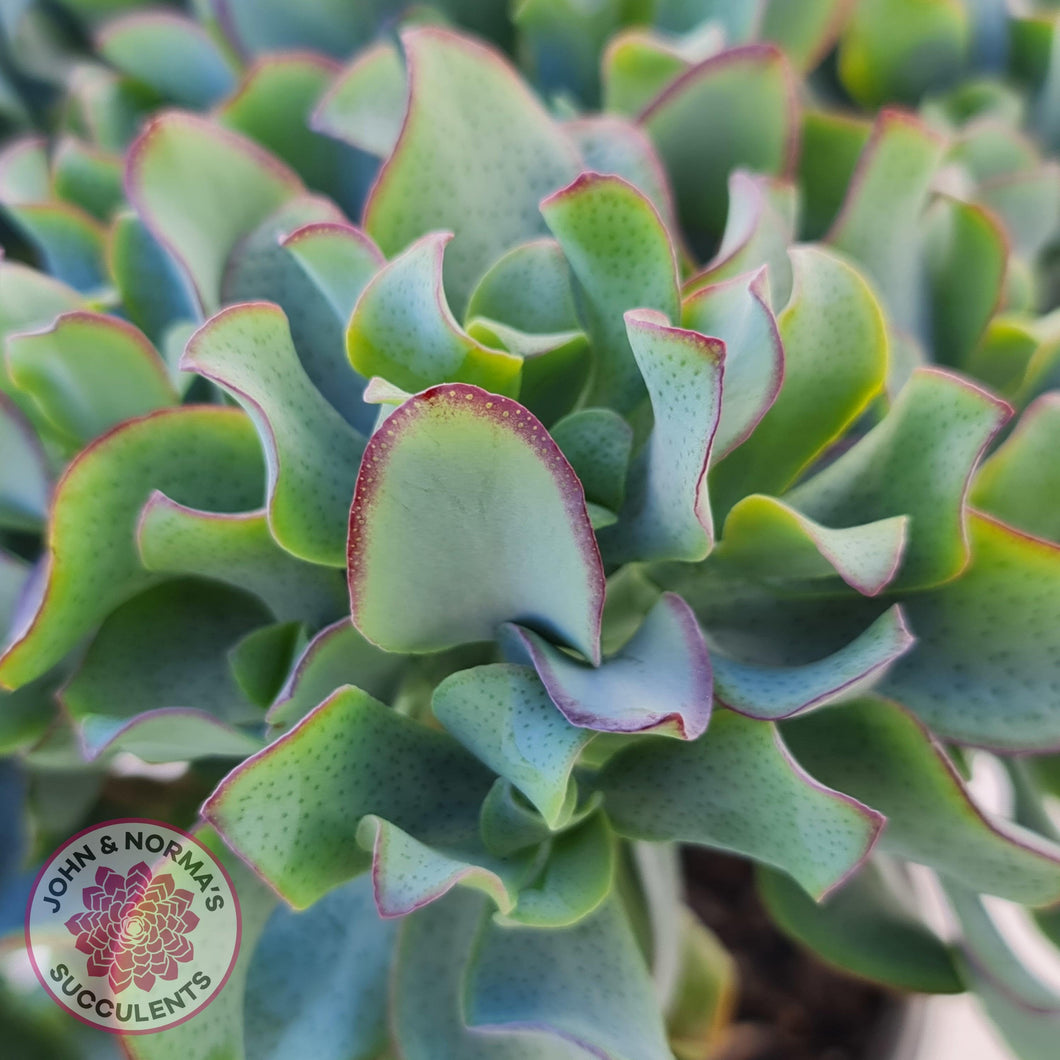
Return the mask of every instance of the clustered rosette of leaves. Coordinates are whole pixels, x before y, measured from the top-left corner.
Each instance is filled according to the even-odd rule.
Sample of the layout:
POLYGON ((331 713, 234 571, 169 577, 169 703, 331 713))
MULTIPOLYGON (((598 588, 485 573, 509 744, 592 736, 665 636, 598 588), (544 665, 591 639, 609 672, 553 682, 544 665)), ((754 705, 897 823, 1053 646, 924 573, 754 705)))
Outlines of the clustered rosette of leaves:
MULTIPOLYGON (((319 0, 204 0, 192 11, 69 0, 7 11, 0 95, 13 133, 0 159, 8 257, 0 265, 0 612, 9 630, 0 663, 0 777, 34 857, 97 810, 100 786, 125 752, 218 779, 199 830, 235 875, 245 926, 237 971, 215 1003, 186 1025, 124 1044, 133 1057, 696 1058, 715 1048, 733 1000, 731 963, 682 903, 677 844, 699 844, 753 858, 763 899, 778 925, 831 962, 900 991, 975 991, 1021 1058, 1053 1058, 1060 1001, 1018 961, 981 895, 1028 906, 1045 936, 1060 942, 1060 838, 1045 805, 1060 789, 1060 341, 1054 258, 1060 226, 1060 37, 1048 11, 1014 18, 991 0, 664 0, 583 5, 574 0, 452 1, 425 8, 319 0), (907 863, 925 866, 942 882, 960 931, 944 941, 919 916, 907 863), (967 787, 973 763, 1005 776, 1010 803, 983 809, 967 787)), ((42 1015, 26 1035, 57 1034, 42 1015)), ((0 865, 17 893, 18 864, 0 865)))

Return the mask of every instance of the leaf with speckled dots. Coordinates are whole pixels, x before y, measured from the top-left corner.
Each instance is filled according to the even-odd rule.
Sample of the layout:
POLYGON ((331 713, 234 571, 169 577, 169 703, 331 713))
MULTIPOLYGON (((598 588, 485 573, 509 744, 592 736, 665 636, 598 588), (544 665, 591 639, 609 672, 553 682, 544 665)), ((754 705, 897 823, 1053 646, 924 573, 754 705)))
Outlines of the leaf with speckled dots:
POLYGON ((177 403, 177 397, 160 356, 139 329, 113 316, 77 311, 60 315, 48 329, 10 337, 6 346, 8 370, 15 385, 31 397, 47 428, 76 449, 122 421, 177 403))
POLYGON ((269 525, 278 543, 297 557, 332 567, 344 564, 343 531, 365 440, 344 420, 314 387, 298 359, 285 316, 278 307, 267 303, 249 303, 224 310, 210 320, 192 337, 181 360, 181 368, 199 373, 219 383, 241 403, 253 420, 265 452, 268 471, 269 525))
POLYGON ((432 703, 434 713, 445 728, 487 766, 513 783, 539 811, 550 827, 558 827, 568 806, 573 769, 580 753, 592 736, 592 732, 572 726, 557 710, 540 680, 529 666, 490 664, 457 672, 443 681, 435 690, 432 703))
POLYGON ((0 452, 4 457, 0 464, 0 527, 22 530, 36 530, 46 521, 51 477, 46 456, 30 423, 18 408, 0 392, 0 452))
MULTIPOLYGON (((436 1060, 439 1056, 458 1057, 462 1060, 585 1060, 584 1049, 533 1028, 510 1032, 477 1033, 465 1025, 464 985, 477 931, 488 909, 485 898, 462 889, 404 919, 401 925, 394 970, 393 1019, 395 1042, 404 1060, 436 1060)), ((647 983, 642 997, 650 996, 651 986, 647 983)))
POLYGON ((449 308, 442 285, 443 257, 450 233, 430 233, 419 240, 378 272, 358 299, 346 333, 346 346, 351 364, 364 379, 379 376, 411 393, 442 382, 466 382, 511 396, 518 392, 522 358, 497 350, 491 349, 474 340, 460 327, 449 308))
POLYGON ((906 882, 872 859, 827 902, 817 904, 784 874, 761 868, 756 872, 757 891, 771 918, 790 937, 807 946, 828 963, 891 988, 906 991, 951 994, 964 991, 950 948, 908 907, 905 896, 894 885, 906 882))
POLYGON ((562 928, 575 924, 591 914, 610 895, 614 881, 616 864, 616 847, 615 838, 603 813, 595 812, 579 825, 554 838, 549 849, 547 860, 538 879, 520 890, 517 903, 512 910, 500 913, 495 917, 501 924, 522 924, 543 928, 562 928))
POLYGON ((564 127, 579 151, 585 170, 621 177, 639 190, 651 201, 671 232, 677 232, 674 204, 666 172, 650 139, 642 128, 622 116, 612 113, 582 116, 567 122, 564 127))
POLYGON ((713 544, 713 520, 707 492, 707 468, 721 409, 724 347, 721 341, 668 325, 660 313, 631 311, 625 317, 630 344, 651 399, 654 422, 649 440, 634 458, 618 524, 601 532, 600 547, 609 561, 640 560, 699 560, 705 557, 713 544))
POLYGON ((832 441, 840 437, 882 390, 887 370, 887 341, 883 315, 867 283, 853 268, 834 255, 817 247, 805 246, 789 251, 794 274, 792 297, 777 319, 785 357, 784 377, 779 394, 748 440, 711 471, 711 490, 716 516, 726 513, 741 498, 752 493, 780 494, 832 441))
POLYGON ((716 710, 707 736, 694 742, 659 741, 638 744, 611 757, 600 776, 599 785, 605 796, 605 809, 619 834, 639 839, 690 842, 739 853, 785 871, 817 899, 839 885, 859 865, 875 841, 884 821, 876 812, 812 779, 792 758, 773 723, 749 719, 725 710, 716 710))
POLYGON ((436 28, 420 28, 402 33, 410 87, 408 108, 402 132, 371 193, 364 214, 365 228, 386 254, 391 256, 428 231, 443 229, 458 232, 446 260, 446 289, 457 312, 462 314, 472 287, 491 263, 516 244, 546 232, 537 207, 542 197, 573 179, 580 165, 575 152, 560 128, 524 86, 506 61, 487 47, 436 28), (427 169, 433 176, 425 185, 421 176, 427 169))
POLYGON ((581 326, 575 304, 570 269, 562 249, 554 239, 542 238, 522 243, 501 256, 482 277, 470 297, 467 314, 468 319, 479 317, 498 321, 527 333, 554 334, 577 329, 581 326))
POLYGON ((385 652, 366 641, 346 617, 320 631, 306 647, 270 708, 267 719, 272 726, 285 727, 295 723, 342 685, 354 685, 380 700, 389 702, 406 672, 408 658, 400 654, 385 652))
POLYGON ((139 136, 128 154, 126 180, 130 200, 149 229, 178 259, 186 271, 206 312, 214 311, 219 306, 222 277, 230 254, 236 244, 286 201, 303 190, 298 177, 273 156, 242 136, 189 114, 172 112, 156 117, 139 136))
POLYGON ((1017 427, 1005 442, 982 466, 973 484, 971 500, 975 506, 1023 531, 1060 544, 1060 462, 1056 459, 1060 450, 1060 393, 1047 393, 1026 409, 1017 427))
POLYGON ((260 713, 243 695, 228 669, 227 652, 241 638, 271 618, 261 603, 248 595, 217 584, 193 579, 179 579, 161 584, 129 600, 109 614, 72 677, 60 692, 62 701, 79 726, 87 753, 94 758, 105 749, 135 749, 139 756, 151 761, 179 761, 185 758, 224 753, 243 755, 259 748, 260 741, 231 727, 260 720, 260 713), (153 741, 146 738, 146 726, 154 721, 153 741))
POLYGON ((682 302, 681 325, 689 329, 719 339, 725 344, 724 387, 720 418, 711 454, 712 463, 718 461, 749 436, 775 399, 780 389, 784 367, 784 354, 776 322, 770 307, 769 283, 764 269, 751 275, 699 288, 682 302))
POLYGON ((880 839, 880 851, 925 865, 973 889, 1031 905, 1044 905, 1060 899, 1060 848, 1021 827, 984 813, 975 805, 954 766, 926 728, 896 703, 871 697, 824 710, 784 723, 783 732, 799 762, 825 782, 871 805, 885 815, 888 823, 880 839))
POLYGON ((721 541, 712 555, 712 561, 739 571, 752 578, 772 581, 840 579, 863 595, 876 596, 890 583, 898 569, 907 539, 909 517, 896 516, 857 526, 835 529, 818 524, 776 498, 753 493, 735 505, 727 516, 721 541))
POLYGON ((350 516, 349 579, 354 623, 368 639, 389 651, 425 652, 492 637, 499 623, 515 620, 541 630, 599 662, 599 633, 605 581, 580 482, 539 421, 516 402, 465 384, 450 384, 426 390, 396 409, 372 438, 366 450, 350 516), (416 600, 416 607, 394 607, 395 599, 416 600))
POLYGON ((986 446, 1012 412, 1006 404, 975 385, 945 371, 917 369, 882 422, 822 471, 787 494, 785 500, 798 511, 829 526, 842 528, 903 514, 910 516, 909 540, 901 567, 892 585, 897 588, 919 588, 947 581, 966 567, 969 555, 965 525, 965 498, 972 474, 986 446))
POLYGON ((586 918, 560 932, 483 921, 473 951, 466 981, 466 1012, 469 1027, 496 1033, 511 1030, 537 1030, 583 1047, 595 1055, 613 1060, 668 1060, 671 1056, 650 976, 621 901, 614 896, 586 918))
POLYGON ((339 884, 368 869, 372 858, 357 845, 360 820, 367 815, 382 817, 418 841, 440 849, 468 844, 478 834, 478 810, 495 777, 448 735, 425 726, 395 712, 359 689, 347 686, 328 698, 290 731, 228 775, 202 809, 232 847, 295 908, 305 908, 339 884))
POLYGON ((711 711, 712 681, 710 658, 694 615, 681 598, 669 592, 661 597, 631 639, 618 653, 596 668, 577 661, 532 631, 515 626, 507 627, 504 639, 509 656, 533 666, 559 711, 574 725, 603 732, 656 732, 692 741, 706 730, 711 711))
POLYGON ((719 237, 724 225, 727 206, 726 184, 730 173, 739 167, 779 176, 790 167, 797 135, 795 88, 790 70, 782 52, 770 45, 757 44, 722 52, 692 67, 670 84, 638 117, 653 140, 667 168, 673 186, 682 223, 694 236, 719 237))
POLYGON ((970 518, 972 564, 962 577, 928 594, 910 594, 904 606, 918 638, 918 646, 889 673, 880 688, 909 707, 940 736, 962 742, 993 747, 1010 752, 1039 752, 1060 746, 1060 647, 1055 636, 1060 620, 1060 548, 1039 539, 1027 537, 999 522, 974 514, 970 518))
POLYGON ((327 299, 335 313, 344 325, 348 322, 358 298, 370 279, 384 263, 382 253, 361 230, 351 225, 331 222, 308 223, 282 238, 281 245, 292 256, 327 299))
POLYGON ((340 571, 304 563, 279 546, 269 532, 266 513, 262 510, 232 514, 199 511, 183 506, 157 491, 151 495, 142 512, 135 533, 141 560, 147 569, 161 573, 194 575, 224 582, 257 595, 278 619, 304 621, 314 628, 332 621, 346 609, 347 600, 344 582, 340 571))
POLYGON ((487 852, 471 820, 463 836, 455 842, 448 836, 444 849, 438 849, 420 841, 395 825, 375 815, 367 815, 362 819, 356 838, 363 849, 371 851, 373 890, 380 916, 391 917, 403 916, 438 900, 458 885, 481 891, 491 898, 501 913, 508 913, 515 907, 517 882, 525 875, 532 855, 527 852, 504 860, 487 852))
POLYGON ((264 479, 260 451, 251 424, 241 411, 214 407, 185 407, 160 411, 120 426, 84 450, 68 468, 53 498, 44 574, 34 613, 30 614, 0 657, 0 684, 16 688, 46 671, 121 602, 160 579, 141 568, 134 541, 136 520, 152 489, 161 488, 181 503, 216 511, 239 511, 261 505, 264 479))
POLYGON ((779 720, 861 693, 878 680, 885 669, 913 645, 914 639, 906 624, 900 607, 896 605, 887 611, 856 638, 833 654, 801 666, 787 667, 764 667, 729 658, 716 651, 712 656, 715 679, 714 693, 719 703, 742 714, 760 719, 779 720))
POLYGON ((679 316, 680 304, 675 253, 663 221, 654 206, 639 190, 619 177, 583 173, 572 184, 544 200, 540 211, 563 249, 576 280, 576 301, 591 341, 594 360, 587 403, 612 407, 625 415, 642 402, 645 390, 622 315, 628 310, 641 307, 658 311, 671 322, 679 316))
POLYGON ((928 201, 930 182, 943 156, 945 141, 917 118, 899 111, 882 111, 877 120, 870 139, 860 156, 839 215, 825 240, 858 262, 872 279, 897 328, 917 332, 930 323, 924 319, 926 266, 920 252, 923 244, 923 213, 928 201))
POLYGON ((624 497, 625 484, 633 441, 633 432, 624 419, 610 409, 600 408, 583 408, 561 419, 550 430, 552 437, 570 462, 582 484, 589 501, 617 511, 624 497))

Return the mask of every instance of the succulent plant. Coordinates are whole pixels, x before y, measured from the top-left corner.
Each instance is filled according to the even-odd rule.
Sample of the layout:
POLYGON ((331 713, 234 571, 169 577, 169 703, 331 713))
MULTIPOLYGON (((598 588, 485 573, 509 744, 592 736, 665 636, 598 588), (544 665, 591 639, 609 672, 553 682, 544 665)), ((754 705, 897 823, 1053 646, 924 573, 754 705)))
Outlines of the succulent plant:
MULTIPOLYGON (((207 1011, 177 1028, 124 1042, 131 1057, 705 1058, 717 1045, 736 990, 733 963, 683 900, 679 844, 698 844, 753 859, 762 898, 779 927, 835 965, 900 991, 977 994, 1021 1058, 1052 1057, 1060 1003, 1021 963, 989 912, 995 897, 1023 905, 1059 945, 1060 837, 1047 805, 1060 791, 1060 336, 1053 255, 1060 226, 1051 14, 1011 19, 1000 3, 909 0, 605 3, 523 0, 509 20, 503 5, 457 0, 405 13, 403 4, 205 0, 188 12, 71 0, 12 9, 4 55, 14 133, 0 156, 7 259, 0 263, 0 614, 9 631, 0 661, 0 775, 16 835, 0 884, 20 894, 19 851, 31 861, 107 806, 113 772, 128 761, 192 764, 184 780, 134 809, 187 823, 204 788, 198 834, 229 864, 243 905, 243 944, 236 973, 207 1011), (946 939, 918 911, 924 879, 941 880, 959 932, 946 939), (18 34, 71 42, 46 78, 18 34), (1006 781, 1010 804, 985 807, 970 778, 991 768, 1006 781)), ((60 1055, 51 1014, 31 1012, 25 1040, 60 1055)))

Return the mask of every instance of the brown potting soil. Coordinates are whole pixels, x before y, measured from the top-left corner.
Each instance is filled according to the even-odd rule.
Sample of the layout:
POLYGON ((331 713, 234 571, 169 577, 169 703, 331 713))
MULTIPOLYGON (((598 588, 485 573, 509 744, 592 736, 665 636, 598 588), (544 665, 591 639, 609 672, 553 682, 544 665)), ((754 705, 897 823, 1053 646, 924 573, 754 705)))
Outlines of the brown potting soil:
POLYGON ((881 1054, 882 1038, 893 1032, 900 1001, 883 989, 833 970, 781 933, 770 920, 756 894, 751 866, 744 860, 701 849, 691 849, 684 852, 688 903, 734 957, 739 977, 737 1002, 731 1025, 712 1060, 876 1060, 881 1054))

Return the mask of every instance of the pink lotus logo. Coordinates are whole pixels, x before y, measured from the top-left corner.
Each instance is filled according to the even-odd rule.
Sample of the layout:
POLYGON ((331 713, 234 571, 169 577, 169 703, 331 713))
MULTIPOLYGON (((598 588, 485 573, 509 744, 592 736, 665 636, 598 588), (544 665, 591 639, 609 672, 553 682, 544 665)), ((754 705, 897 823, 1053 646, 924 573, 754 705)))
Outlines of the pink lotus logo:
POLYGON ((65 923, 67 930, 76 937, 76 949, 88 957, 86 969, 91 976, 106 977, 116 996, 132 984, 145 991, 151 990, 157 977, 170 982, 178 977, 180 964, 190 961, 194 954, 193 944, 186 936, 196 928, 200 920, 190 909, 194 894, 190 891, 176 888, 172 876, 167 874, 153 876, 146 862, 139 862, 124 876, 104 866, 97 868, 94 885, 83 889, 82 898, 85 910, 69 918, 65 923))

